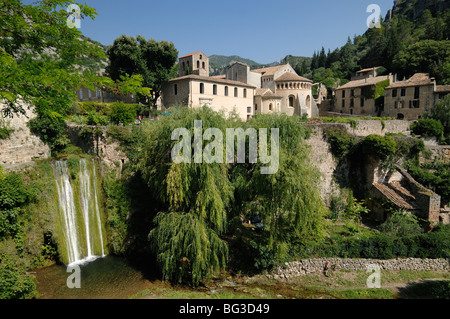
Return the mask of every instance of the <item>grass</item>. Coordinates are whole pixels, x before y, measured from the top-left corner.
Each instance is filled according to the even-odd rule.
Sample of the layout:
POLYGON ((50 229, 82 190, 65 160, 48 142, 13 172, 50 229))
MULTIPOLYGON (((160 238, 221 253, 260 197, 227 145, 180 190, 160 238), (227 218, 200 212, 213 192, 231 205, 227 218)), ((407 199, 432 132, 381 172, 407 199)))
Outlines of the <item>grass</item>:
POLYGON ((311 274, 292 279, 287 282, 271 280, 262 275, 249 278, 245 277, 236 277, 232 279, 237 283, 233 286, 219 281, 205 283, 205 287, 193 288, 178 286, 172 286, 166 283, 152 288, 146 289, 130 297, 134 299, 388 299, 411 298, 449 298, 450 280, 450 273, 415 271, 382 271, 381 289, 369 289, 366 282, 369 275, 364 271, 335 271, 327 277, 321 274, 311 274))

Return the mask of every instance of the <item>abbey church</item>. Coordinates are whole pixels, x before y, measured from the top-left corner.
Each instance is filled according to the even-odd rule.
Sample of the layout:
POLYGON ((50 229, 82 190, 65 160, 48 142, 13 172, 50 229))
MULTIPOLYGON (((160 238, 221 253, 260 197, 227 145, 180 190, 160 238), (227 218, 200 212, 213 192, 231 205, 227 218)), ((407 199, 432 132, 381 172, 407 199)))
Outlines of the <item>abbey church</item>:
POLYGON ((226 74, 217 76, 209 76, 209 59, 203 52, 199 51, 179 58, 179 77, 172 79, 163 87, 161 101, 164 110, 172 106, 188 106, 193 108, 207 106, 216 111, 222 111, 227 115, 235 113, 243 120, 248 120, 255 114, 280 112, 285 114, 312 117, 318 116, 319 111, 312 95, 312 80, 299 76, 289 64, 251 70, 248 65, 238 62, 234 62, 227 67, 226 74))

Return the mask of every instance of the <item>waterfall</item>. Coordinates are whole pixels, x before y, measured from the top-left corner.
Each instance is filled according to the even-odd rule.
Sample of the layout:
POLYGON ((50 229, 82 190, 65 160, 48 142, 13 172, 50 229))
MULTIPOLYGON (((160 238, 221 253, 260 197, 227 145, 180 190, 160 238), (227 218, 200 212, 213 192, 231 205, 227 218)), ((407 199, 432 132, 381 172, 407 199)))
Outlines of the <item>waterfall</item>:
POLYGON ((102 225, 98 193, 94 159, 90 163, 85 159, 80 159, 76 168, 69 169, 67 161, 57 161, 52 165, 53 167, 57 189, 59 206, 59 219, 62 236, 64 240, 65 257, 68 264, 83 263, 105 256, 103 238, 102 225))

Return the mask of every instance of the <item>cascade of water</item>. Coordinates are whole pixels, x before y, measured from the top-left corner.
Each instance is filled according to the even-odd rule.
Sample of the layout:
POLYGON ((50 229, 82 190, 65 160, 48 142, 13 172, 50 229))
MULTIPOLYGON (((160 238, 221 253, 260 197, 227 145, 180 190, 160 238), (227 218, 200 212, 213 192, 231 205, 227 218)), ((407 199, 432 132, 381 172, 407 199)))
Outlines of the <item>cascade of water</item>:
POLYGON ((79 245, 78 240, 76 222, 76 211, 74 203, 73 192, 69 177, 67 162, 57 161, 53 166, 57 187, 58 197, 60 208, 60 220, 62 224, 62 229, 64 236, 69 263, 72 263, 80 259, 79 245))
POLYGON ((82 213, 83 213, 84 225, 86 236, 87 258, 92 257, 92 250, 93 250, 91 241, 90 228, 89 211, 89 207, 91 200, 90 177, 89 173, 87 169, 86 160, 81 158, 80 163, 80 197, 82 213))
POLYGON ((97 182, 95 168, 95 163, 93 158, 92 160, 93 173, 94 189, 94 195, 95 211, 97 219, 97 222, 100 240, 101 250, 102 257, 106 256, 105 255, 103 241, 103 237, 101 224, 100 211, 98 203, 97 190, 97 182))
POLYGON ((79 198, 74 195, 73 187, 76 185, 71 183, 69 169, 66 161, 56 161, 53 165, 57 187, 60 210, 60 220, 66 248, 67 252, 67 256, 69 264, 86 262, 95 259, 98 255, 105 256, 100 211, 98 202, 97 185, 94 160, 92 160, 92 173, 87 163, 86 159, 80 159, 79 164, 80 169, 78 174, 79 186, 79 198), (75 202, 79 199, 79 203, 75 202))

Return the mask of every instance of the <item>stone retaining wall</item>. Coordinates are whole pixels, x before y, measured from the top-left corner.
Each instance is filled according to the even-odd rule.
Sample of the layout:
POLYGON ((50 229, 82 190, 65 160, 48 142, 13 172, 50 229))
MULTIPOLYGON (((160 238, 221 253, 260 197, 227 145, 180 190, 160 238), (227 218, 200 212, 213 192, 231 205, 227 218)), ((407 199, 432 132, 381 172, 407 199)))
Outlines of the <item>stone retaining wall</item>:
POLYGON ((279 266, 273 270, 270 276, 274 279, 288 279, 310 274, 324 273, 335 270, 359 270, 366 271, 369 265, 378 265, 382 271, 385 270, 396 271, 400 270, 423 271, 450 271, 450 265, 448 260, 444 259, 430 259, 408 258, 402 258, 386 260, 368 259, 351 259, 329 258, 319 258, 317 259, 305 259, 298 261, 287 263, 283 266, 279 266))

